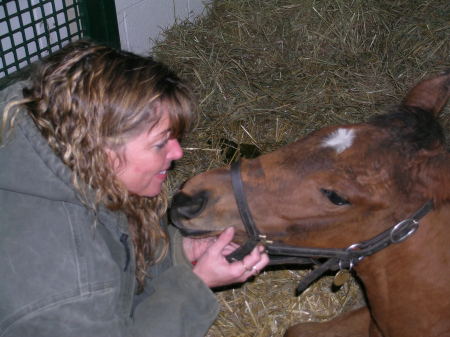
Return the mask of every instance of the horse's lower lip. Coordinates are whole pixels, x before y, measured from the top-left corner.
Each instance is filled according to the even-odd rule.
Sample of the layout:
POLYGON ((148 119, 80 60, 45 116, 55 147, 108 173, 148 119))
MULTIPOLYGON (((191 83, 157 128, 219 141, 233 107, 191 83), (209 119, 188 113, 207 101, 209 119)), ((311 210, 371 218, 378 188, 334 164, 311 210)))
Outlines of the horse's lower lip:
POLYGON ((179 228, 179 229, 183 236, 196 237, 202 237, 209 236, 213 235, 214 232, 209 230, 199 230, 183 228, 179 228))
POLYGON ((220 234, 220 231, 214 230, 193 229, 185 227, 180 220, 180 218, 177 212, 173 211, 173 209, 169 211, 171 221, 174 226, 179 229, 179 230, 183 236, 192 237, 205 237, 214 236, 220 234))

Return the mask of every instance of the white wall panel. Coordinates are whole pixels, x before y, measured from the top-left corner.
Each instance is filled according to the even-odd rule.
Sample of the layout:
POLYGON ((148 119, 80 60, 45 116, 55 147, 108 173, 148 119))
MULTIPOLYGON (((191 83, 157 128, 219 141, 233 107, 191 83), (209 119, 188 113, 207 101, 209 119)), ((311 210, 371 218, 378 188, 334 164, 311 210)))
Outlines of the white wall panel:
POLYGON ((116 5, 121 45, 123 49, 139 54, 146 55, 150 53, 155 40, 161 38, 161 31, 173 25, 176 20, 192 19, 199 15, 203 12, 205 0, 116 0, 116 5))

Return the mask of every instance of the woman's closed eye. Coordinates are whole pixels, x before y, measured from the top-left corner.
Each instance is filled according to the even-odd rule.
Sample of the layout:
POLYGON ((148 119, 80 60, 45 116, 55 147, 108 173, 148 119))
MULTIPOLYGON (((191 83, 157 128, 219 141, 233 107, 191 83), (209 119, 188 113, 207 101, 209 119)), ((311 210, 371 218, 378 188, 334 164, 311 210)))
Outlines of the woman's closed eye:
POLYGON ((167 144, 169 140, 169 138, 166 138, 160 142, 156 144, 155 145, 156 148, 159 149, 163 149, 167 144))

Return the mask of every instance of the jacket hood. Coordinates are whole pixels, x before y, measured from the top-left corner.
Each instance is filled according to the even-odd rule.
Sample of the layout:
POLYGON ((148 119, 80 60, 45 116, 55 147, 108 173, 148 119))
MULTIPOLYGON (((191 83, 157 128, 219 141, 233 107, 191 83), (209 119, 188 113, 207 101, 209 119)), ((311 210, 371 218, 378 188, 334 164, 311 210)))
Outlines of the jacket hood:
MULTIPOLYGON (((3 142, 0 148, 0 189, 4 189, 48 199, 82 204, 71 182, 72 171, 54 153, 26 111, 21 109, 18 113, 13 129, 3 138, 3 142)), ((29 82, 23 81, 9 87, 0 92, 0 112, 1 117, 5 106, 9 101, 22 98, 22 90, 29 82)))

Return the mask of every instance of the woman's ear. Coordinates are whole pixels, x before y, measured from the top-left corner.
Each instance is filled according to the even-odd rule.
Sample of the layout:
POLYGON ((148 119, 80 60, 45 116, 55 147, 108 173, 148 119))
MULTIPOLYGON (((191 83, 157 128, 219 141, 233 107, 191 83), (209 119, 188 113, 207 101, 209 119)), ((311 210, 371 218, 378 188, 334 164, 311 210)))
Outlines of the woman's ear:
POLYGON ((112 148, 106 147, 104 149, 107 156, 107 158, 110 164, 113 171, 117 173, 120 168, 122 163, 122 161, 117 151, 110 149, 112 148))

